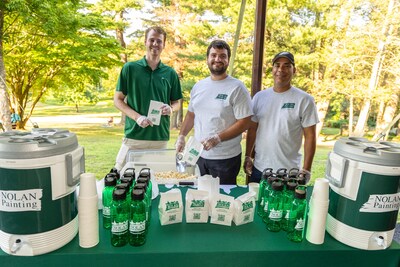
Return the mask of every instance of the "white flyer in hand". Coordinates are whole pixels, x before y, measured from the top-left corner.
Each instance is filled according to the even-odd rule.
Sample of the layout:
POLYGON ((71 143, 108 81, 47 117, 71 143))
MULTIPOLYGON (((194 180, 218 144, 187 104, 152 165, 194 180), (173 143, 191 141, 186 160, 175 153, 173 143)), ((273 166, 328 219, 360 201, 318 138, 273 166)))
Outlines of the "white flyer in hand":
POLYGON ((197 162, 203 150, 203 145, 199 142, 192 136, 190 136, 184 151, 183 156, 183 160, 193 166, 196 165, 197 162))
POLYGON ((147 117, 153 124, 154 125, 158 125, 160 124, 161 114, 161 108, 164 103, 162 102, 152 100, 151 99, 150 104, 147 117))

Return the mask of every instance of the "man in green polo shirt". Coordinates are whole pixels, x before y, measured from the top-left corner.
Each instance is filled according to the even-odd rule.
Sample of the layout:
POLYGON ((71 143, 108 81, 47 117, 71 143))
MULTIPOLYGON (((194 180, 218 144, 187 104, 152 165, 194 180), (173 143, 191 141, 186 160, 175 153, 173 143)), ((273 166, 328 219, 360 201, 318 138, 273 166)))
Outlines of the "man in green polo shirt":
POLYGON ((166 37, 166 33, 161 27, 151 27, 146 30, 145 37, 146 55, 140 60, 126 63, 122 68, 114 96, 114 106, 126 115, 126 120, 124 132, 125 134, 120 150, 116 158, 116 169, 120 171, 125 164, 126 156, 129 150, 160 149, 166 149, 169 138, 170 116, 174 110, 180 109, 180 99, 182 99, 181 85, 177 74, 175 70, 161 62, 160 56, 165 46, 166 37), (161 117, 159 125, 153 125, 153 123, 147 116, 149 109, 151 100, 163 103, 160 108, 161 117))

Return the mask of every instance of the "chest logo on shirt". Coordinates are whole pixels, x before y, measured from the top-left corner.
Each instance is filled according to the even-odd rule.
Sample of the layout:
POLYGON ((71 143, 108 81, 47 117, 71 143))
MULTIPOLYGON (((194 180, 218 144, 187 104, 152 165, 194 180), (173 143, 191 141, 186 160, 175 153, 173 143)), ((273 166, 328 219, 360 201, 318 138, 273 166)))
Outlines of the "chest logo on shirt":
POLYGON ((215 99, 222 100, 226 100, 228 96, 227 94, 218 94, 215 99))
POLYGON ((293 109, 295 107, 295 103, 284 103, 281 109, 293 109))

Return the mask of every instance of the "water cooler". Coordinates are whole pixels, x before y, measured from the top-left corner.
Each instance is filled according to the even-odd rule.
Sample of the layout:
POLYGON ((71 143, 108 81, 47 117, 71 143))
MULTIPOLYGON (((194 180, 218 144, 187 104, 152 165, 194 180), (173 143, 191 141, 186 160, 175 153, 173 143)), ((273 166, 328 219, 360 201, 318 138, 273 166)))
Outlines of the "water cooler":
POLYGON ((3 251, 11 255, 28 256, 43 254, 57 249, 68 243, 76 236, 78 229, 77 207, 75 189, 79 181, 80 174, 84 172, 84 150, 78 144, 76 135, 66 130, 56 129, 39 129, 30 132, 12 131, 0 134, 0 246, 3 251))
POLYGON ((326 229, 329 234, 342 243, 356 248, 368 250, 380 250, 389 247, 393 239, 400 203, 400 145, 393 142, 373 142, 363 138, 340 138, 334 145, 333 150, 329 155, 326 171, 326 177, 331 185, 329 194, 330 200, 326 229))

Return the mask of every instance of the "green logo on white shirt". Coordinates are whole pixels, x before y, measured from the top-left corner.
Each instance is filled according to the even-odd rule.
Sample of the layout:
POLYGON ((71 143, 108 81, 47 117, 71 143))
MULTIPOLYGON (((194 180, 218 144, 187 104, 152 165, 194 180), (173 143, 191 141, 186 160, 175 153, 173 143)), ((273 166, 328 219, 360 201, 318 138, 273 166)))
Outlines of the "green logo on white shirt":
POLYGON ((218 94, 216 98, 216 99, 225 100, 226 100, 228 95, 226 94, 218 94))
POLYGON ((282 109, 293 109, 295 107, 295 103, 284 103, 282 107, 282 109))

